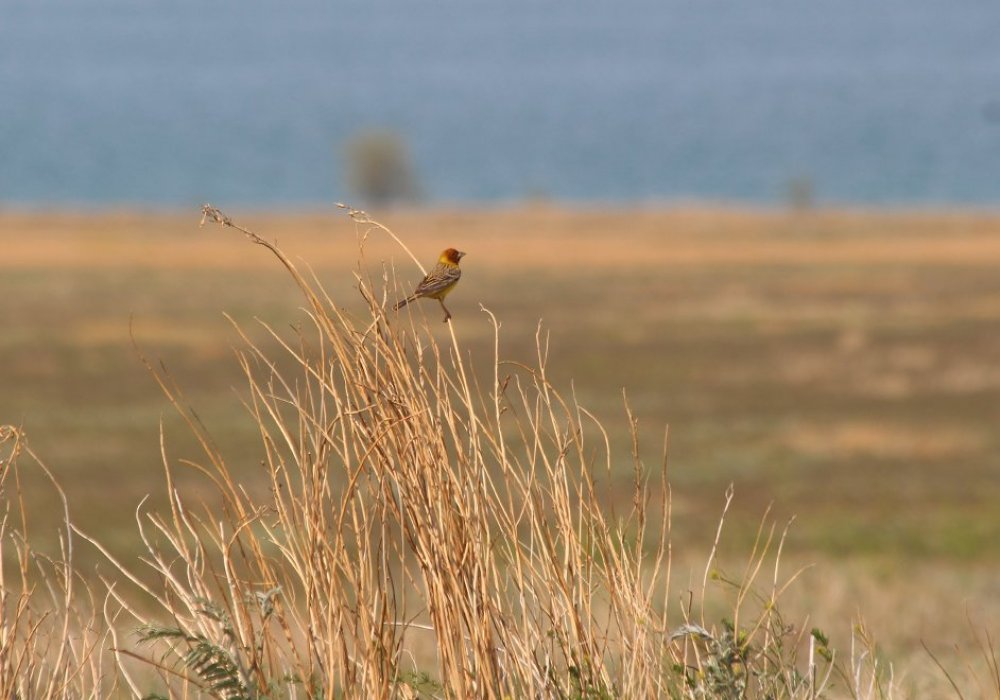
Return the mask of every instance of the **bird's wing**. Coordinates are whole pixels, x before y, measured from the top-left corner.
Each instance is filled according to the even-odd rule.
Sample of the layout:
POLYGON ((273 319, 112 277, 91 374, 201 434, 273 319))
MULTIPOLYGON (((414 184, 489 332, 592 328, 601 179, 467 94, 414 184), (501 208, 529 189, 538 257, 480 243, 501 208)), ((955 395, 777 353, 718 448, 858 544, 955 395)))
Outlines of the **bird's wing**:
POLYGON ((421 281, 414 292, 414 296, 428 296, 446 289, 456 282, 457 282, 461 275, 461 269, 457 266, 438 266, 421 281))

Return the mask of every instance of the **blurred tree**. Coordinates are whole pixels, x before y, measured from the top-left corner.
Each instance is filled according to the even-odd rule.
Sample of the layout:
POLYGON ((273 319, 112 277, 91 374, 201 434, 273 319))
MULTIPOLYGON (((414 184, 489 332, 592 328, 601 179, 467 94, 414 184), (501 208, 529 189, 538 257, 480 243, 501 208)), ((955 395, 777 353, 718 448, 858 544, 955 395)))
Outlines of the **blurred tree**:
POLYGON ((790 178, 786 187, 786 197, 788 205, 793 211, 803 212, 811 210, 815 205, 815 187, 812 178, 807 175, 801 175, 790 178))
POLYGON ((419 188, 407 145, 401 136, 391 131, 376 129, 367 129, 356 134, 347 141, 345 170, 347 183, 354 194, 370 205, 385 206, 397 201, 412 201, 419 196, 419 188))

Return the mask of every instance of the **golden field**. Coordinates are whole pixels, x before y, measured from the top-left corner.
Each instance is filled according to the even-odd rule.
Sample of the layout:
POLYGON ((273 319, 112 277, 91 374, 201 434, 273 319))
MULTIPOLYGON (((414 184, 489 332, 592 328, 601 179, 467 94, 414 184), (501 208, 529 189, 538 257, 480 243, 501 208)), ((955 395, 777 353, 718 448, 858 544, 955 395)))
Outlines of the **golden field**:
MULTIPOLYGON (((843 642, 860 614, 908 689, 915 693, 942 679, 921 644, 957 665, 978 662, 973 633, 1000 628, 1000 463, 1000 215, 943 212, 777 212, 716 208, 564 209, 539 205, 495 210, 391 211, 380 217, 428 267, 446 245, 466 251, 463 281, 448 301, 459 345, 476 368, 492 362, 494 337, 484 306, 501 321, 500 359, 530 363, 541 332, 553 381, 600 417, 621 457, 607 478, 611 493, 628 503, 632 477, 622 391, 639 420, 641 456, 651 470, 659 466, 665 426, 669 425, 668 469, 673 490, 675 554, 695 572, 711 546, 727 484, 737 493, 722 539, 723 559, 738 567, 768 506, 780 526, 794 517, 785 547, 785 567, 809 566, 786 603, 843 642)), ((197 450, 138 356, 164 364, 242 480, 259 485, 259 438, 241 403, 245 383, 233 353, 243 342, 224 314, 265 347, 270 342, 255 320, 280 328, 302 322, 300 295, 271 257, 231 230, 199 225, 199 213, 0 213, 0 293, 4 302, 0 354, 0 424, 19 425, 67 492, 75 521, 124 557, 135 547, 134 509, 144 495, 163 505, 159 431, 162 421, 170 456, 197 458, 197 450)), ((381 276, 404 292, 421 277, 418 269, 383 232, 357 225, 339 211, 278 214, 228 210, 237 222, 272 240, 314 273, 338 305, 363 311, 353 274, 381 276)), ((21 486, 35 536, 44 542, 58 521, 51 488, 29 474, 21 486)), ((442 327, 438 305, 427 300, 406 309, 442 327)))

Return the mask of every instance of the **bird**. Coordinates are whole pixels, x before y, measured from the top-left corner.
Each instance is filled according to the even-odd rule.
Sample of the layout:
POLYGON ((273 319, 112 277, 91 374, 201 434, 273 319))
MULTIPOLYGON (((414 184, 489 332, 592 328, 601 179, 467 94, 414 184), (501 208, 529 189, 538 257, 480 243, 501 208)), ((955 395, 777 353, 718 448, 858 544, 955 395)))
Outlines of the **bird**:
POLYGON ((454 248, 447 248, 440 255, 437 264, 433 270, 425 276, 410 296, 400 301, 395 305, 394 309, 398 310, 415 300, 421 298, 432 298, 438 300, 445 313, 444 322, 448 322, 452 316, 443 301, 456 285, 461 277, 459 262, 466 254, 454 248))

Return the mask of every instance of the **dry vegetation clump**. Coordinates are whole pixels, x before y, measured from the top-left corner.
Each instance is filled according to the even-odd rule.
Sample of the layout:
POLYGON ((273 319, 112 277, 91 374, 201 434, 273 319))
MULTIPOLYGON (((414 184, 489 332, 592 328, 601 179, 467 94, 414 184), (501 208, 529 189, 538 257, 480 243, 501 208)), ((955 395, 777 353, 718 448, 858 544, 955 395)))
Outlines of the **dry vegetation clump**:
POLYGON ((110 633, 90 590, 74 569, 74 543, 66 497, 44 464, 27 444, 22 430, 12 426, 0 426, 0 608, 0 698, 106 698, 114 692, 116 679, 109 649, 110 633), (58 556, 47 555, 33 546, 21 485, 20 460, 25 457, 51 480, 57 507, 64 515, 64 528, 58 536, 58 556))
MULTIPOLYGON (((535 367, 502 362, 497 320, 492 377, 473 376, 451 325, 431 328, 385 310, 396 294, 390 270, 373 279, 362 266, 356 278, 367 312, 355 318, 275 246, 206 205, 206 219, 241 231, 282 263, 304 296, 304 322, 291 335, 262 324, 262 332, 282 347, 283 357, 265 353, 247 331, 239 358, 248 383, 246 406, 259 431, 268 490, 255 494, 223 458, 164 371, 150 366, 165 392, 202 443, 204 460, 177 464, 162 445, 170 512, 136 514, 145 548, 139 566, 116 560, 95 540, 66 523, 61 560, 52 562, 32 556, 23 522, 15 535, 3 520, 4 546, 13 541, 20 578, 4 576, 3 618, 0 622, 0 697, 102 697, 122 687, 139 697, 300 698, 738 698, 891 697, 893 680, 863 633, 842 657, 820 630, 783 619, 778 602, 796 577, 783 578, 778 567, 783 537, 765 519, 741 576, 731 578, 716 569, 712 549, 694 590, 672 588, 671 499, 665 468, 651 472, 641 463, 633 424, 633 499, 626 513, 617 513, 606 497, 614 452, 598 420, 547 381, 545 341, 540 337, 535 367), (102 606, 95 606, 72 572, 72 546, 81 536, 103 550, 114 565, 102 606), (200 504, 180 495, 173 474, 181 466, 200 472, 206 485, 200 504)), ((362 243, 373 232, 396 236, 358 210, 349 209, 362 243)), ((14 472, 20 432, 10 431, 3 478, 14 472)))

